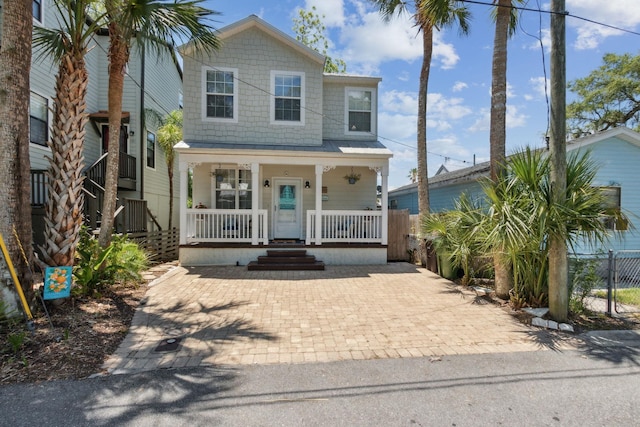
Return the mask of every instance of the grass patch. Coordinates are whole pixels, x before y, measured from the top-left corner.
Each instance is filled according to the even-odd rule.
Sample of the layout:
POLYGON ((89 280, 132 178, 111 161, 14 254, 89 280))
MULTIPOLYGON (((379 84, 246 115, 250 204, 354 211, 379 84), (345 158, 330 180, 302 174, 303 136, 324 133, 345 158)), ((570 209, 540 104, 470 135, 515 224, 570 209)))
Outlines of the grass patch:
MULTIPOLYGON (((621 304, 627 305, 640 306, 640 288, 632 288, 628 289, 620 289, 616 290, 616 301, 621 304)), ((595 296, 602 298, 607 298, 607 291, 605 290, 595 291, 595 296)))

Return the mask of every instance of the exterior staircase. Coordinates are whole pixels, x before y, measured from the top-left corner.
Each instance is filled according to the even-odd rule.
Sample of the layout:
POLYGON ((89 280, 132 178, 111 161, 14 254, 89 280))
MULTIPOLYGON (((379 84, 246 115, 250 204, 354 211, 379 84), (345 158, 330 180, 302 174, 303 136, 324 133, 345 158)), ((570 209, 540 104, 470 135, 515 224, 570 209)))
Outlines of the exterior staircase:
POLYGON ((248 264, 247 269, 253 271, 291 271, 314 270, 325 270, 325 264, 321 261, 317 261, 314 255, 306 255, 306 250, 296 250, 267 250, 267 256, 259 256, 257 261, 253 261, 248 264))

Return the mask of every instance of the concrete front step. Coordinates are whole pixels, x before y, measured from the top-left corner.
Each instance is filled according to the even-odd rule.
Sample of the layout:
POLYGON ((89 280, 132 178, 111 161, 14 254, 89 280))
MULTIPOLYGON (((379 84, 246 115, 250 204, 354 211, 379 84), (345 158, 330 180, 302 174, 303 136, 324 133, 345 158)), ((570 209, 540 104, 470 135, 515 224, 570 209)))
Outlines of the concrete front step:
POLYGON ((306 255, 304 256, 258 256, 258 263, 272 264, 277 263, 296 264, 300 264, 313 263, 316 261, 315 256, 306 255))
POLYGON ((325 264, 320 261, 315 261, 312 263, 296 263, 292 264, 288 263, 260 263, 256 261, 251 261, 247 266, 248 270, 253 271, 295 271, 318 270, 325 270, 325 264))
POLYGON ((286 250, 267 250, 267 256, 259 256, 257 261, 253 261, 248 264, 248 270, 255 271, 285 271, 308 270, 325 270, 325 263, 316 260, 315 256, 306 254, 306 250, 286 250))

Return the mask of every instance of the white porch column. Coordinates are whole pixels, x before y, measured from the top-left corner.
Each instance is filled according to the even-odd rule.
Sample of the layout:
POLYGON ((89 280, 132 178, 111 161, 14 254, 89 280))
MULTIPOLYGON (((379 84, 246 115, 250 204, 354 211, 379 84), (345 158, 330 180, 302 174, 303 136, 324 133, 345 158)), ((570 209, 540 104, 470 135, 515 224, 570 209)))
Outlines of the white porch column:
MULTIPOLYGON (((259 172, 259 163, 253 163, 251 164, 252 200, 252 226, 251 245, 258 245, 259 241, 259 232, 260 226, 258 210, 259 208, 259 196, 261 185, 260 187, 259 172)), ((268 230, 264 230, 265 234, 268 230)))
POLYGON ((315 222, 315 245, 322 245, 322 180, 324 168, 323 165, 319 165, 315 164, 315 209, 316 213, 315 222))
POLYGON ((388 245, 388 177, 389 169, 388 164, 383 167, 381 173, 381 188, 381 199, 382 221, 382 245, 388 245))
POLYGON ((179 162, 179 184, 180 188, 179 209, 179 242, 182 246, 187 243, 187 218, 186 214, 188 190, 188 164, 185 162, 179 162))

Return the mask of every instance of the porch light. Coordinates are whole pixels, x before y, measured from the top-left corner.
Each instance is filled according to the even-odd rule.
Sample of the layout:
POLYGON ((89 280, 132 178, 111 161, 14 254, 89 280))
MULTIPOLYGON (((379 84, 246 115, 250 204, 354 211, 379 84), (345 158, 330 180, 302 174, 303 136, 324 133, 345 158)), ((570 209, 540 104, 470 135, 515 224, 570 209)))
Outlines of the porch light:
POLYGON ((308 181, 305 181, 304 187, 305 189, 309 189, 311 188, 310 181, 306 180, 308 181))
POLYGON ((268 179, 267 178, 264 182, 264 186, 265 188, 269 188, 270 187, 270 183, 268 179))

